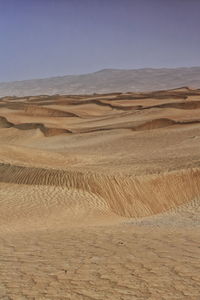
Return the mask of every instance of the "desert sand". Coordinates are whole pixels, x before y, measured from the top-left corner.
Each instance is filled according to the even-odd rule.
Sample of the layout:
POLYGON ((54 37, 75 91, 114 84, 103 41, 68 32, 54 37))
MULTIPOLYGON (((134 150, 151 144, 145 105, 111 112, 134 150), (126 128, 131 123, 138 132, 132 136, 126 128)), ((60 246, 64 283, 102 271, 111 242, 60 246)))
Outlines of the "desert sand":
POLYGON ((0 99, 0 299, 8 300, 42 299, 97 300, 172 300, 179 299, 200 300, 200 94, 200 90, 184 87, 178 89, 141 93, 121 93, 82 95, 67 95, 16 97, 5 97, 0 99))

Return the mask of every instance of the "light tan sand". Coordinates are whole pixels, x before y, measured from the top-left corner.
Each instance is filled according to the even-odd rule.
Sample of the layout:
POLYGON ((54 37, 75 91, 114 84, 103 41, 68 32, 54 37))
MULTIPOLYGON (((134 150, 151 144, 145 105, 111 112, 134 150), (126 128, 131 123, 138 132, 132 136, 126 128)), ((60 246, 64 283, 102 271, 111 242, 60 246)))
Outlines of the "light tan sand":
POLYGON ((112 300, 172 300, 179 299, 200 300, 200 249, 199 245, 200 231, 200 90, 184 88, 175 90, 146 93, 109 94, 105 95, 49 96, 18 98, 0 98, 0 299, 9 300, 37 299, 112 300))

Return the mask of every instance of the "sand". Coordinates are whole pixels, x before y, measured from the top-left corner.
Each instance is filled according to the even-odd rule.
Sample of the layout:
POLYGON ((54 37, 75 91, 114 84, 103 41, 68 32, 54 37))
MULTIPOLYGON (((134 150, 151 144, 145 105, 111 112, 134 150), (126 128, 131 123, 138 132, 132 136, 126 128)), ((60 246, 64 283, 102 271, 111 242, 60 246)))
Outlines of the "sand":
POLYGON ((144 300, 177 299, 200 300, 200 250, 199 246, 200 228, 200 90, 185 88, 147 93, 122 93, 66 96, 6 97, 0 99, 0 299, 72 299, 144 300))

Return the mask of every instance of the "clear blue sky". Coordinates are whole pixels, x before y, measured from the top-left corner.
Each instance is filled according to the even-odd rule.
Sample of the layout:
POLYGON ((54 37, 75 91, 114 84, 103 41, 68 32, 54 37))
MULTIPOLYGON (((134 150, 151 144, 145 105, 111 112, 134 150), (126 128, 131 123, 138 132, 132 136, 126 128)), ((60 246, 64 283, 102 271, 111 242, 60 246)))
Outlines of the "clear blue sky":
POLYGON ((86 73, 96 71, 103 68, 129 68, 195 66, 200 66, 200 0, 195 0, 0 0, 0 81, 7 81, 54 76, 60 75, 86 73))

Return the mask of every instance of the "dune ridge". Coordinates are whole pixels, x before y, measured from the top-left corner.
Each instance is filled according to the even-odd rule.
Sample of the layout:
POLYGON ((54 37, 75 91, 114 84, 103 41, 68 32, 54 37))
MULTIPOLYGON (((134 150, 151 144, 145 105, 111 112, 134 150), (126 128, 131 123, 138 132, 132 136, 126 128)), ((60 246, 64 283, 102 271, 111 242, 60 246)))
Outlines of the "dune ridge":
POLYGON ((105 131, 123 129, 129 129, 133 131, 140 131, 156 129, 168 127, 174 125, 182 125, 199 124, 200 120, 188 120, 176 121, 172 119, 164 118, 154 119, 135 126, 129 123, 127 124, 123 124, 123 123, 119 126, 118 124, 109 126, 93 127, 81 129, 82 128, 77 128, 74 130, 67 129, 63 128, 54 128, 48 127, 41 123, 27 123, 15 124, 10 122, 4 117, 0 117, 0 127, 3 128, 10 128, 12 127, 21 130, 27 130, 40 129, 42 133, 43 133, 45 137, 67 134, 88 133, 92 132, 105 131))
POLYGON ((13 126, 14 125, 10 122, 4 117, 0 116, 0 128, 8 128, 13 126))
POLYGON ((77 117, 77 115, 71 112, 69 112, 53 109, 51 108, 41 107, 34 105, 27 105, 24 110, 26 114, 36 116, 40 116, 57 117, 77 117))
POLYGON ((0 181, 6 183, 12 183, 32 185, 57 186, 64 187, 71 189, 89 192, 104 199, 112 211, 118 215, 126 217, 133 217, 137 218, 157 214, 187 202, 191 201, 197 197, 200 197, 200 169, 191 169, 175 171, 162 174, 135 177, 133 176, 107 176, 102 174, 84 173, 76 171, 68 171, 51 169, 34 168, 30 168, 5 164, 0 164, 0 181))
POLYGON ((0 128, 10 128, 12 127, 21 130, 27 130, 40 129, 41 131, 44 135, 46 137, 52 136, 59 135, 66 133, 68 134, 73 132, 70 132, 72 131, 62 128, 49 128, 44 125, 45 124, 39 123, 28 123, 14 124, 10 122, 4 117, 1 117, 0 115, 0 128))
POLYGON ((186 109, 191 110, 200 108, 200 101, 188 101, 190 100, 186 101, 181 103, 180 102, 168 103, 158 105, 150 106, 145 107, 144 109, 159 108, 171 108, 182 109, 186 109))

